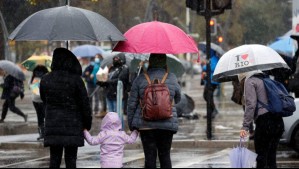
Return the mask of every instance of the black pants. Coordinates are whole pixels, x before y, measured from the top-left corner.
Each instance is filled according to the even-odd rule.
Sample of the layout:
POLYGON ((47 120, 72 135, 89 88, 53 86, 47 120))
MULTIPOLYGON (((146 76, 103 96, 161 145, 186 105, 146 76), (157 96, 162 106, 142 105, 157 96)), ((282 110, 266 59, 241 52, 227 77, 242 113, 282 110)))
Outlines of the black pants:
POLYGON ((209 99, 210 101, 211 99, 211 104, 212 112, 214 113, 218 113, 218 110, 217 112, 216 107, 214 101, 214 93, 218 86, 217 85, 213 85, 213 83, 209 88, 206 84, 204 90, 204 98, 207 103, 209 99))
POLYGON ((35 108, 37 114, 38 126, 38 127, 42 128, 40 127, 44 127, 45 119, 45 108, 43 103, 33 102, 33 104, 35 108))
POLYGON ((254 142, 255 140, 255 145, 256 153, 258 154, 257 161, 257 168, 277 168, 276 159, 276 153, 279 142, 282 135, 284 131, 284 126, 283 119, 280 117, 275 116, 270 113, 265 114, 259 117, 256 123, 255 137, 254 142))
POLYGON ((157 156, 158 155, 159 157, 161 168, 172 168, 172 165, 170 155, 171 147, 174 133, 172 131, 162 130, 143 130, 145 131, 140 131, 141 138, 143 146, 145 157, 145 168, 157 168, 156 164, 157 156))
POLYGON ((50 168, 60 168, 62 158, 63 150, 65 150, 65 160, 66 168, 76 168, 77 155, 78 151, 78 147, 65 147, 55 146, 51 146, 50 149, 50 168))
POLYGON ((25 114, 19 109, 15 106, 15 102, 16 98, 15 97, 5 100, 4 104, 3 105, 2 114, 1 119, 3 120, 5 119, 8 112, 8 109, 11 109, 9 110, 16 114, 23 117, 24 118, 25 118, 25 114))

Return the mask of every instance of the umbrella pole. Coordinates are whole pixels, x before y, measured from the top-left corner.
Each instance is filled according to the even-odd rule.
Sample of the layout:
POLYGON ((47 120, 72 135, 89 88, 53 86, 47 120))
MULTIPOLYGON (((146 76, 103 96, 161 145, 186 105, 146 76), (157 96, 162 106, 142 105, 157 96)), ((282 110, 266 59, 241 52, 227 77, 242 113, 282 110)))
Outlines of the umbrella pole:
POLYGON ((66 49, 70 48, 69 47, 69 41, 66 41, 66 49))

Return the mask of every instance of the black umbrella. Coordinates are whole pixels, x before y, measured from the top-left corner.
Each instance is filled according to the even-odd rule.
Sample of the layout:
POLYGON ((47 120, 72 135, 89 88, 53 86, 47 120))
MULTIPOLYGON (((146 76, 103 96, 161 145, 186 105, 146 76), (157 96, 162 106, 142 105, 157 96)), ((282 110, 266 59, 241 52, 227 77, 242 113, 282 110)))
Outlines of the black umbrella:
POLYGON ((0 69, 4 70, 5 72, 19 80, 24 81, 25 79, 25 75, 19 67, 15 64, 9 61, 5 60, 1 60, 0 63, 0 69))
POLYGON ((66 5, 66 6, 59 7, 42 10, 33 14, 26 19, 13 31, 9 37, 9 39, 13 40, 24 41, 39 40, 60 41, 66 41, 70 40, 77 41, 121 41, 125 40, 123 35, 112 23, 102 16, 97 13, 87 10, 66 5))

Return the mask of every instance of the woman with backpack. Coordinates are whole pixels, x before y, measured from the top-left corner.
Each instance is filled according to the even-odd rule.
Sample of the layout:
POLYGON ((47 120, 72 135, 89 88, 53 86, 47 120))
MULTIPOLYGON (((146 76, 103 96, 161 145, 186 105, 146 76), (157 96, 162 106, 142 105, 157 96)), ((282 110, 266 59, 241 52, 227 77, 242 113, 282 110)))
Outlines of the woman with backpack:
POLYGON ((166 62, 167 58, 165 54, 151 54, 149 61, 149 67, 147 72, 137 77, 132 86, 128 104, 128 123, 131 131, 138 130, 140 134, 144 150, 145 158, 145 168, 156 168, 156 162, 157 156, 159 157, 161 168, 172 168, 172 165, 170 157, 170 153, 173 136, 178 130, 178 122, 176 108, 172 105, 179 103, 181 98, 181 90, 175 75, 171 73, 168 74, 166 62), (163 117, 157 117, 158 112, 166 116, 163 117), (150 111, 150 106, 154 107, 155 111, 150 111), (161 91, 165 93, 163 97, 161 91), (154 84, 149 83, 154 81, 154 84), (151 95, 155 97, 148 97, 151 95), (153 105, 151 101, 154 101, 153 105), (160 104, 165 103, 167 104, 160 104))
POLYGON ((263 79, 266 76, 260 71, 253 71, 255 72, 246 73, 239 76, 239 80, 245 79, 245 113, 243 125, 240 135, 242 138, 247 137, 250 127, 250 125, 254 120, 256 124, 255 136, 254 138, 256 153, 258 154, 257 161, 257 168, 277 168, 276 159, 276 153, 279 142, 282 135, 284 131, 284 125, 282 117, 278 115, 271 112, 260 103, 268 104, 269 100, 266 89, 263 79))
POLYGON ((3 91, 1 99, 5 101, 3 105, 1 118, 0 123, 3 123, 5 119, 9 109, 14 113, 24 118, 24 121, 27 122, 28 116, 29 115, 25 115, 20 109, 15 106, 15 100, 20 96, 22 100, 24 97, 24 87, 23 82, 8 74, 5 71, 1 70, 0 71, 0 76, 3 76, 4 78, 4 84, 0 84, 3 89, 3 91), (18 89, 20 90, 15 90, 18 89))

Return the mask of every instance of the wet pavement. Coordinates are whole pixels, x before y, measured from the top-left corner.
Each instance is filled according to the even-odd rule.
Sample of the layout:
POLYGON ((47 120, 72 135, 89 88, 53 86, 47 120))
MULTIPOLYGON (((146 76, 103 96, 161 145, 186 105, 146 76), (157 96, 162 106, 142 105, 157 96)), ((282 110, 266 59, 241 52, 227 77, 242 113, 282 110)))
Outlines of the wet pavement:
MULTIPOLYGON (((196 106, 194 113, 199 114, 200 119, 196 120, 180 119, 180 128, 178 133, 174 136, 174 140, 172 152, 172 157, 173 167, 178 168, 230 168, 229 158, 228 154, 231 149, 238 144, 239 136, 239 130, 242 124, 243 112, 242 107, 238 106, 230 101, 230 97, 232 92, 232 85, 226 84, 224 88, 224 96, 215 98, 220 114, 213 122, 213 141, 206 141, 206 119, 201 118, 206 114, 206 106, 202 97, 203 87, 199 85, 201 80, 197 79, 189 79, 187 85, 182 91, 188 94, 195 100, 196 106)), ((49 153, 48 148, 43 148, 42 142, 36 142, 37 134, 37 121, 34 109, 30 99, 30 94, 27 92, 26 99, 17 101, 17 106, 22 109, 25 113, 29 115, 29 122, 24 123, 22 118, 10 112, 9 112, 5 123, 0 125, 0 168, 44 168, 48 167, 49 161, 49 153)), ((87 145, 79 149, 77 165, 81 168, 96 168, 100 167, 99 158, 99 146, 94 147, 87 145)), ((141 144, 139 139, 137 144, 127 146, 125 151, 124 164, 125 168, 136 168, 143 167, 144 157, 141 144)), ((278 163, 279 167, 299 168, 299 157, 297 153, 283 146, 281 146, 278 152, 278 163)), ((100 119, 94 118, 92 132, 95 136, 99 131, 100 119)), ((252 149, 252 142, 248 145, 252 149)), ((1 100, 0 104, 4 104, 1 100)))

